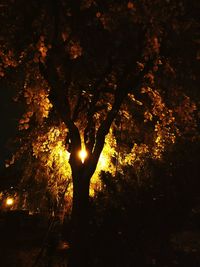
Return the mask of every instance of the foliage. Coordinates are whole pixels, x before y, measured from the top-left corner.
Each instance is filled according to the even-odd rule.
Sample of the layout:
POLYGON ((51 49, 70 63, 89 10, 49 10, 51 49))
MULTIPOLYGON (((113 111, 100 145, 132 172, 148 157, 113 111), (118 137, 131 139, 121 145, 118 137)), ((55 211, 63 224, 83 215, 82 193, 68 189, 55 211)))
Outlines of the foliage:
MULTIPOLYGON (((95 260, 94 266, 100 266, 104 263, 105 266, 118 266, 119 263, 129 267, 132 264, 146 266, 152 263, 152 259, 156 260, 158 267, 167 264, 173 267, 174 255, 171 250, 169 241, 173 233, 177 231, 180 232, 185 223, 188 222, 189 214, 194 206, 199 204, 199 177, 198 173, 199 151, 199 144, 181 140, 179 140, 171 152, 165 153, 165 161, 153 160, 146 161, 146 166, 141 173, 135 173, 135 169, 126 166, 126 177, 123 175, 117 175, 113 180, 108 173, 104 173, 101 178, 104 184, 103 189, 92 201, 92 208, 91 231, 90 239, 92 260, 95 260), (190 159, 192 154, 195 159, 190 159)), ((180 238, 174 241, 177 246, 180 241, 181 233, 180 238)), ((184 242, 178 246, 185 246, 184 242)), ((177 261, 182 260, 177 257, 177 261)))

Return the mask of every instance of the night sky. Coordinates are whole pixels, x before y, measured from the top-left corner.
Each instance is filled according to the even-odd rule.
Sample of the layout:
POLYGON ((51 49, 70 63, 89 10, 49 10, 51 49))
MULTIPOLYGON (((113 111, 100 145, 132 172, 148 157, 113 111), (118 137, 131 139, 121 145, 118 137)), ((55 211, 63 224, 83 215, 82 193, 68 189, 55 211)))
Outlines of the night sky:
POLYGON ((5 163, 5 159, 6 159, 12 154, 10 145, 9 147, 9 142, 14 138, 15 138, 17 131, 17 123, 21 112, 18 104, 12 100, 15 94, 14 89, 3 84, 1 84, 0 97, 0 115, 1 124, 0 145, 0 170, 1 172, 3 168, 4 170, 5 163))

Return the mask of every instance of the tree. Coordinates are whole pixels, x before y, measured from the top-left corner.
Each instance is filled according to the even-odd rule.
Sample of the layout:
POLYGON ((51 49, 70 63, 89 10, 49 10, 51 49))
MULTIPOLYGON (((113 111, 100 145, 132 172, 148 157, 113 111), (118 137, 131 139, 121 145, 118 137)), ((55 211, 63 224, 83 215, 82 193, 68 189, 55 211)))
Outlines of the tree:
MULTIPOLYGON (((73 197, 72 216, 73 226, 72 249, 72 266, 87 266, 87 237, 89 230, 89 191, 91 178, 95 171, 108 134, 111 126, 116 135, 120 130, 125 135, 120 138, 124 141, 124 146, 130 154, 122 159, 132 165, 135 160, 135 154, 144 152, 159 158, 167 145, 173 143, 179 131, 176 119, 183 125, 180 114, 183 110, 176 108, 182 104, 183 97, 188 99, 188 113, 193 123, 197 107, 185 93, 185 84, 178 79, 192 66, 189 77, 184 76, 184 81, 190 81, 195 77, 194 88, 197 80, 198 40, 190 39, 193 32, 197 33, 198 24, 195 17, 191 21, 192 13, 198 6, 193 5, 189 6, 184 0, 177 0, 173 2, 157 0, 152 3, 146 0, 138 1, 93 1, 88 0, 64 1, 31 1, 27 2, 21 1, 7 1, 5 5, 0 6, 3 10, 1 19, 7 27, 2 29, 3 43, 1 47, 1 75, 4 79, 13 78, 17 87, 21 78, 23 84, 22 93, 28 108, 20 122, 20 129, 29 131, 28 138, 33 145, 32 132, 36 134, 52 125, 61 129, 65 143, 65 148, 69 153, 69 163, 71 168, 73 185, 73 197), (189 49, 194 48, 194 53, 185 55, 182 49, 178 54, 172 49, 175 40, 177 49, 182 48, 182 42, 186 43, 189 49), (87 150, 87 157, 83 160, 78 156, 81 149, 87 150), (188 69, 182 69, 181 64, 187 60, 188 69)), ((37 146, 33 152, 37 155, 37 146)))

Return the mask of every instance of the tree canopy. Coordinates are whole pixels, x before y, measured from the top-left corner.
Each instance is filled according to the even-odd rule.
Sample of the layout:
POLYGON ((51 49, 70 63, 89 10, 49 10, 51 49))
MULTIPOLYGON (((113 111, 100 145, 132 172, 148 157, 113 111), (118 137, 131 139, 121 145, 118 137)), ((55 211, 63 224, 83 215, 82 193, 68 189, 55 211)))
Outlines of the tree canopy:
POLYGON ((62 163, 70 158, 67 151, 76 158, 78 151, 83 145, 88 153, 93 155, 93 164, 89 163, 93 173, 104 145, 106 136, 112 126, 107 148, 106 155, 110 153, 108 161, 117 157, 116 146, 123 152, 120 160, 122 164, 126 163, 133 164, 138 153, 149 154, 155 158, 160 158, 167 145, 174 143, 177 136, 187 134, 193 138, 197 129, 197 103, 195 99, 198 95, 199 43, 197 13, 198 4, 185 1, 155 1, 151 3, 147 1, 108 1, 50 1, 37 2, 32 0, 28 4, 23 1, 7 1, 1 6, 2 12, 1 20, 6 27, 2 27, 1 64, 1 76, 5 79, 10 76, 12 82, 11 86, 18 87, 19 92, 16 98, 23 99, 26 109, 19 123, 19 129, 28 133, 25 147, 35 156, 40 158, 43 166, 47 166, 54 170, 56 177, 60 172, 65 178, 70 173, 62 163))

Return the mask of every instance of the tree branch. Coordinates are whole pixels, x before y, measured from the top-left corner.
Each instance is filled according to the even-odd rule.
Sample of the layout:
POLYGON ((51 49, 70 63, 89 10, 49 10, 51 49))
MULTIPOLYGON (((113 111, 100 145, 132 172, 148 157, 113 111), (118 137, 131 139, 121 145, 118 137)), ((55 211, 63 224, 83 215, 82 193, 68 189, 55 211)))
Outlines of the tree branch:
POLYGON ((72 157, 74 156, 81 147, 81 142, 80 135, 78 129, 74 123, 71 119, 71 112, 69 103, 68 98, 66 95, 67 89, 67 84, 62 82, 59 78, 56 69, 55 64, 51 64, 51 60, 47 63, 47 67, 44 66, 44 64, 40 63, 40 71, 43 76, 48 83, 50 87, 50 89, 49 98, 52 103, 54 108, 57 112, 62 120, 66 125, 69 130, 70 137, 72 149, 71 152, 72 157))
POLYGON ((113 65, 112 59, 110 59, 107 67, 98 80, 97 79, 95 83, 93 86, 95 91, 91 102, 88 110, 87 117, 87 125, 84 131, 84 140, 86 148, 87 148, 91 153, 95 142, 95 125, 93 117, 96 112, 97 112, 97 108, 96 105, 99 99, 101 92, 100 88, 107 75, 111 72, 113 65))
POLYGON ((96 140, 92 155, 93 159, 93 164, 97 164, 99 158, 103 148, 105 141, 106 136, 108 133, 112 123, 120 109, 121 105, 124 100, 124 99, 128 94, 129 93, 135 89, 141 86, 143 81, 144 76, 145 76, 153 66, 153 60, 148 62, 145 66, 143 70, 138 73, 136 77, 130 78, 130 74, 126 77, 124 81, 118 86, 115 96, 115 99, 112 108, 108 113, 106 118, 101 124, 97 132, 95 140, 96 140))

